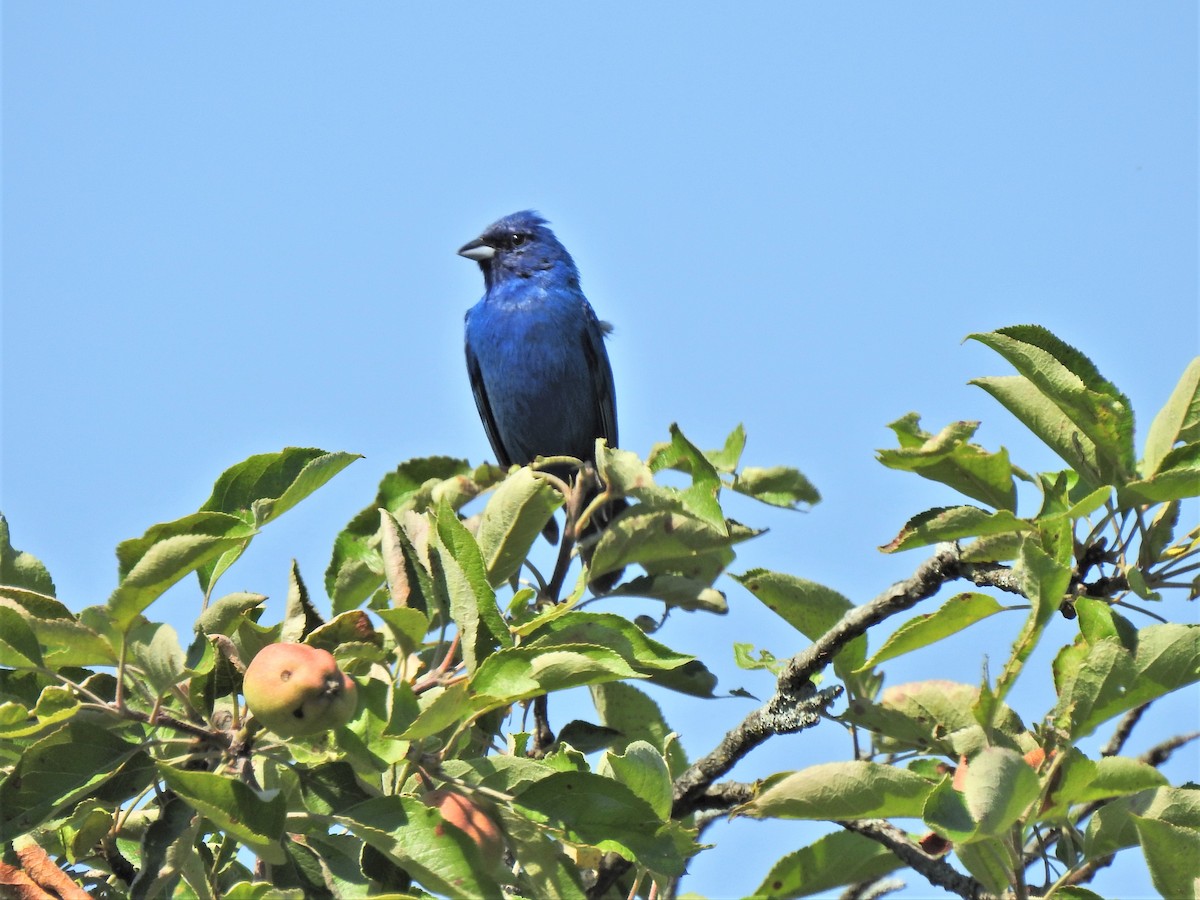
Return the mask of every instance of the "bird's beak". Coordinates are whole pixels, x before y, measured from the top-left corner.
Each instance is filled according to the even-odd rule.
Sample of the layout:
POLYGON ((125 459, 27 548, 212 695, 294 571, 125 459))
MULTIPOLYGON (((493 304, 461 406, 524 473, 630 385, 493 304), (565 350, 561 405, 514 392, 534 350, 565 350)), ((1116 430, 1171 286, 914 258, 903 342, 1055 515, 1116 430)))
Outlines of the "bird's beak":
POLYGON ((496 252, 495 248, 485 243, 481 237, 466 244, 457 251, 459 255, 480 262, 493 258, 496 252))

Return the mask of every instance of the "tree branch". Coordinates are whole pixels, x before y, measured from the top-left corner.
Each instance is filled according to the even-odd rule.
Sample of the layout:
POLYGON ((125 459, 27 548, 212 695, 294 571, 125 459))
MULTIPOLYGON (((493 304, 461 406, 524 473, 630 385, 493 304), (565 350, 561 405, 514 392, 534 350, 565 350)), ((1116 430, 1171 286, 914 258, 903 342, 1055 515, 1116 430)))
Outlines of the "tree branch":
POLYGON ((996 895, 988 893, 978 881, 959 872, 941 858, 928 855, 900 829, 885 820, 838 821, 839 826, 882 844, 910 867, 922 875, 932 884, 943 888, 969 900, 996 900, 996 895))
POLYGON ((811 678, 830 664, 837 652, 872 626, 934 594, 946 582, 962 576, 963 570, 957 545, 947 543, 939 545, 934 555, 921 564, 911 577, 894 585, 871 601, 847 611, 840 621, 805 650, 790 659, 778 679, 775 693, 765 705, 754 711, 724 737, 717 748, 694 764, 675 781, 673 816, 682 817, 695 809, 695 801, 715 780, 728 772, 746 754, 774 734, 793 733, 812 726, 840 692, 840 687, 826 688, 818 692, 812 684, 811 678))

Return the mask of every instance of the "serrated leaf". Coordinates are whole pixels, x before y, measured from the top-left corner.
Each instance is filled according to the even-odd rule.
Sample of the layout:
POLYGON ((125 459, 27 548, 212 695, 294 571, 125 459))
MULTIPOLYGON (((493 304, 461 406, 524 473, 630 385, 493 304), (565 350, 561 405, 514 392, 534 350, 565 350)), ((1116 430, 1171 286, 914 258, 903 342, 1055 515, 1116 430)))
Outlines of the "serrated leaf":
POLYGON ((572 611, 545 623, 542 627, 529 634, 529 640, 522 646, 531 648, 589 644, 605 647, 616 652, 636 671, 662 686, 697 696, 711 696, 717 680, 703 664, 693 656, 677 652, 650 638, 631 621, 615 614, 572 611))
POLYGON ((367 800, 341 812, 335 819, 353 834, 385 855, 395 864, 407 871, 426 889, 450 896, 465 898, 481 898, 501 896, 500 886, 468 836, 457 828, 445 828, 441 814, 412 797, 385 796, 367 800))
POLYGON ((186 575, 210 562, 228 550, 241 546, 253 536, 255 528, 235 516, 221 512, 199 512, 175 521, 152 526, 143 537, 122 542, 117 549, 121 581, 109 599, 108 606, 117 624, 126 626, 164 592, 186 575))
MULTIPOLYGON (((255 455, 225 470, 216 482, 211 495, 201 507, 201 511, 221 511, 236 516, 257 529, 278 517, 325 484, 344 468, 362 456, 340 452, 330 453, 314 448, 286 448, 282 451, 255 455)), ((249 543, 249 538, 242 546, 230 548, 217 559, 206 564, 198 570, 201 587, 207 593, 213 584, 239 557, 249 543)))
MULTIPOLYGON (((427 692, 420 699, 420 713, 397 735, 404 740, 416 740, 433 735, 473 715, 484 705, 482 701, 478 702, 471 696, 465 682, 459 682, 440 690, 427 692)), ((389 722, 387 733, 393 732, 393 722, 389 722)))
POLYGON ((992 396, 1076 471, 1088 485, 1093 486, 1108 482, 1095 445, 1069 417, 1031 382, 1022 376, 997 376, 971 379, 968 383, 980 387, 992 396))
POLYGON ((39 668, 43 666, 43 659, 38 639, 24 609, 7 606, 0 606, 0 666, 7 666, 13 668, 39 668))
POLYGON ((677 494, 687 511, 714 530, 722 533, 725 529, 724 515, 717 499, 721 486, 719 475, 704 453, 685 437, 676 423, 672 423, 670 430, 671 439, 670 443, 656 445, 650 452, 647 463, 651 471, 656 473, 665 469, 672 469, 690 474, 692 478, 692 485, 677 494))
MULTIPOLYGON (((332 557, 325 574, 325 588, 337 612, 356 607, 369 597, 383 581, 383 566, 380 554, 378 533, 380 518, 379 510, 384 509, 398 517, 401 512, 411 509, 424 510, 431 504, 434 488, 449 479, 469 479, 474 472, 466 460, 444 457, 425 457, 405 461, 381 480, 374 502, 358 513, 336 537, 332 557)), ((496 470, 496 480, 503 476, 503 472, 496 470)))
POLYGON ((494 707, 558 690, 610 681, 644 677, 632 668, 618 653, 605 647, 590 645, 563 645, 553 649, 518 647, 498 651, 487 658, 476 671, 470 682, 472 692, 494 707))
POLYGON ((311 601, 308 590, 300 573, 297 561, 293 559, 289 567, 288 590, 285 601, 285 608, 279 641, 290 643, 302 642, 306 636, 324 625, 322 618, 311 601))
POLYGON ((659 820, 664 823, 670 821, 672 804, 672 781, 666 762, 660 752, 647 742, 635 741, 627 745, 624 752, 620 754, 608 750, 602 755, 597 767, 597 774, 615 779, 629 788, 634 794, 647 802, 659 820))
POLYGON ((247 613, 262 606, 268 598, 264 595, 246 592, 235 592, 212 601, 196 620, 194 629, 197 634, 209 635, 222 634, 229 636, 235 633, 247 613))
POLYGON ((75 718, 61 728, 27 747, 13 768, 0 784, 0 807, 5 811, 0 820, 0 843, 9 841, 69 809, 82 798, 91 797, 115 804, 135 795, 149 784, 154 766, 142 746, 126 742, 108 730, 75 718))
POLYGON ((621 682, 610 682, 590 686, 590 692, 601 724, 617 732, 621 736, 611 744, 613 750, 621 752, 633 741, 641 740, 648 743, 665 756, 673 778, 677 777, 687 768, 688 759, 678 741, 672 739, 673 733, 656 702, 634 685, 621 682))
POLYGON ((737 813, 758 818, 849 819, 920 816, 926 800, 934 787, 933 783, 907 770, 887 765, 862 761, 819 764, 796 772, 777 774, 766 779, 758 797, 737 809, 737 813))
POLYGON ((1178 441, 1191 442, 1200 441, 1200 356, 1190 362, 1165 405, 1156 415, 1148 430, 1142 467, 1143 478, 1152 478, 1158 471, 1161 463, 1178 441))
POLYGON ((752 896, 771 898, 775 900, 811 896, 844 885, 871 882, 901 867, 903 863, 881 844, 852 832, 838 831, 824 836, 808 846, 788 854, 776 862, 752 896))
POLYGON ((146 622, 131 630, 127 645, 133 661, 139 666, 148 685, 152 687, 157 696, 161 696, 181 681, 184 676, 185 662, 184 653, 175 630, 167 624, 146 622))
POLYGON ((281 451, 254 455, 230 467, 218 477, 210 496, 201 507, 201 511, 218 511, 233 514, 249 514, 251 523, 259 527, 278 517, 326 483, 362 455, 339 452, 329 452, 314 448, 289 447, 281 451))
POLYGON ((889 468, 913 472, 928 479, 945 484, 966 495, 996 508, 1015 511, 1016 497, 1012 466, 1005 448, 994 454, 968 442, 980 423, 960 421, 950 424, 937 435, 929 434, 919 427, 919 415, 910 413, 887 426, 895 432, 901 445, 899 449, 877 450, 877 459, 889 468))
POLYGON ((236 778, 210 772, 180 769, 161 762, 157 768, 166 785, 217 826, 244 843, 256 854, 268 862, 282 863, 285 857, 280 842, 284 830, 287 805, 285 797, 277 791, 260 792, 236 778))
POLYGON ((973 592, 968 592, 954 596, 934 612, 917 616, 902 625, 887 639, 882 647, 865 663, 857 671, 867 670, 884 661, 929 645, 958 632, 1004 609, 1000 603, 991 596, 973 592))
POLYGON ((971 334, 967 338, 979 341, 1002 355, 1042 394, 1054 403, 1094 445, 1102 481, 1109 484, 1119 484, 1128 479, 1134 470, 1133 413, 1129 400, 1113 384, 1102 377, 1092 362, 1080 352, 1039 326, 1013 326, 992 332, 971 334))
POLYGON ((622 783, 587 772, 566 771, 556 773, 536 782, 518 795, 514 803, 533 821, 542 823, 562 834, 565 840, 618 853, 661 875, 672 877, 683 874, 686 858, 698 850, 693 834, 678 824, 660 822, 649 804, 622 783))
MULTIPOLYGON (((810 640, 816 640, 837 623, 853 606, 847 598, 830 588, 802 578, 757 567, 741 575, 731 574, 732 578, 748 590, 770 609, 810 640)), ((834 669, 842 679, 850 678, 866 659, 866 636, 860 636, 847 644, 834 659, 834 669)))
POLYGON ((1039 797, 1040 789, 1039 778, 1020 753, 1001 747, 989 747, 971 759, 964 786, 964 798, 968 809, 975 822, 977 835, 997 837, 1021 818, 1025 811, 1039 797))
POLYGON ((1007 510, 999 510, 993 513, 978 507, 963 505, 959 506, 934 508, 913 516, 892 541, 878 548, 886 554, 964 538, 1034 530, 1034 526, 1025 520, 1018 518, 1007 510))
POLYGON ((729 434, 721 449, 705 451, 705 456, 713 467, 719 472, 732 473, 737 470, 746 442, 746 436, 744 427, 740 422, 729 434))
POLYGON ((668 609, 677 608, 689 611, 701 611, 724 615, 728 610, 725 594, 701 580, 673 574, 642 575, 624 582, 607 594, 607 598, 626 596, 646 597, 663 601, 668 609))
POLYGON ((1200 788, 1194 785, 1182 787, 1164 787, 1143 791, 1132 796, 1115 799, 1099 808, 1088 822, 1083 851, 1091 858, 1102 857, 1139 843, 1135 818, 1157 819, 1184 828, 1200 831, 1200 788))
POLYGON ((513 639, 498 607, 494 591, 490 585, 478 544, 447 504, 442 504, 437 513, 436 576, 442 580, 449 600, 451 615, 461 634, 460 645, 467 672, 471 674, 494 649, 513 646, 513 639))
POLYGON ((529 467, 522 467, 509 475, 494 492, 483 511, 476 537, 487 573, 489 583, 494 587, 503 584, 516 574, 545 526, 563 502, 563 496, 543 478, 537 477, 529 467))
POLYGON ((801 504, 814 505, 820 501, 820 493, 799 470, 784 465, 766 468, 747 467, 735 475, 731 486, 733 490, 768 504, 784 508, 795 509, 801 504))
POLYGON ((646 564, 662 561, 686 560, 706 551, 726 548, 735 541, 749 535, 732 535, 723 528, 715 528, 708 522, 681 510, 643 510, 643 504, 632 508, 605 528, 595 548, 591 561, 590 578, 637 563, 646 564))
POLYGON ((1118 496, 1123 504, 1135 505, 1139 503, 1162 502, 1192 498, 1200 495, 1200 440, 1175 448, 1168 452, 1161 461, 1155 475, 1147 479, 1131 481, 1119 489, 1118 496))
POLYGON ((1192 828, 1185 828, 1153 818, 1133 817, 1140 843, 1155 887, 1162 897, 1181 898, 1195 898, 1200 884, 1200 832, 1192 828))
POLYGON ((0 585, 22 588, 52 597, 55 595, 54 583, 46 567, 35 557, 27 552, 15 550, 11 545, 8 521, 0 512, 0 585))

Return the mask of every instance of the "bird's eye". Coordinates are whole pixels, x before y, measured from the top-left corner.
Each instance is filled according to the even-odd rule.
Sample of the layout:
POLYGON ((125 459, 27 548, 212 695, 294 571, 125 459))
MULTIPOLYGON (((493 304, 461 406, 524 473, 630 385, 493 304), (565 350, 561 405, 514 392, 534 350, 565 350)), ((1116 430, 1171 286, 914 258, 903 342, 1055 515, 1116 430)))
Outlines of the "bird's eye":
POLYGON ((514 248, 518 247, 525 243, 527 238, 524 234, 516 233, 512 233, 509 237, 510 246, 514 248))

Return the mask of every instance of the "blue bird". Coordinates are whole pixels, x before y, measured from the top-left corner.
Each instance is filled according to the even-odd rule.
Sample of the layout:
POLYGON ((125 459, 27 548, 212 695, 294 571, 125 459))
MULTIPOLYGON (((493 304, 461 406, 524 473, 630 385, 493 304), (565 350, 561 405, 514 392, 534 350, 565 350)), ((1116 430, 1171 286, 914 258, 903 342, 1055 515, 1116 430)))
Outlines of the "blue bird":
MULTIPOLYGON (((467 366, 476 404, 491 446, 501 465, 528 464, 536 457, 564 455, 593 462, 595 439, 604 438, 610 447, 618 444, 613 375, 603 339, 612 326, 600 321, 580 288, 579 274, 572 257, 537 213, 523 210, 500 219, 457 252, 479 263, 485 282, 485 295, 465 315, 465 346, 467 366)), ((600 525, 626 505, 618 500, 596 524, 600 525)), ((560 469, 553 474, 568 478, 569 470, 560 469)))

